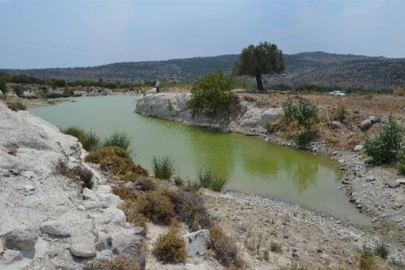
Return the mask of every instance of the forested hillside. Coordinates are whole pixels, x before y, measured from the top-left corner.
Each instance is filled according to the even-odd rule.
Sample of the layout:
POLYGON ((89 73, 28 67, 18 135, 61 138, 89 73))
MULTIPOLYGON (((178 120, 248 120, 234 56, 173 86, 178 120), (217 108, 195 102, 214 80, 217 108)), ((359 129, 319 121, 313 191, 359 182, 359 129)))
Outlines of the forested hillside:
MULTIPOLYGON (((392 89, 405 85, 405 58, 397 59, 392 59, 381 57, 369 57, 363 56, 331 54, 320 52, 285 55, 286 69, 284 75, 264 76, 264 82, 266 86, 279 84, 294 85, 312 84, 325 86, 358 87, 377 89, 387 88, 392 89)), ((200 57, 184 59, 177 59, 164 61, 130 62, 117 63, 94 67, 14 70, 1 70, 10 74, 25 74, 45 79, 54 78, 62 78, 68 80, 87 79, 109 81, 136 82, 160 79, 160 80, 190 82, 201 76, 218 69, 223 69, 226 73, 230 72, 233 64, 238 57, 237 55, 224 55, 212 57, 200 57)))

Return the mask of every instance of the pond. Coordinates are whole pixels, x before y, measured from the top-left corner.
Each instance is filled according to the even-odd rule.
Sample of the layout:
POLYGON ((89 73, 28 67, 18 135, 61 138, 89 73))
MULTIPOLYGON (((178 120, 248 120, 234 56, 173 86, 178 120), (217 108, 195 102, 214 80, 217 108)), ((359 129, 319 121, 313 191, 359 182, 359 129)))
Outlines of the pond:
POLYGON ((199 169, 209 169, 223 177, 230 179, 225 188, 275 198, 280 200, 299 204, 313 210, 340 218, 356 224, 364 225, 369 224, 369 219, 357 211, 354 205, 350 204, 343 190, 337 189, 341 181, 342 173, 339 169, 339 164, 325 157, 316 156, 309 152, 296 150, 266 142, 260 138, 243 136, 236 134, 226 134, 189 126, 188 125, 142 116, 134 112, 136 99, 140 96, 121 95, 102 97, 87 97, 73 98, 75 102, 29 109, 33 114, 59 127, 77 126, 96 133, 103 139, 115 131, 126 132, 131 138, 132 157, 134 162, 150 170, 153 157, 170 156, 175 161, 178 175, 185 179, 195 179, 199 169))

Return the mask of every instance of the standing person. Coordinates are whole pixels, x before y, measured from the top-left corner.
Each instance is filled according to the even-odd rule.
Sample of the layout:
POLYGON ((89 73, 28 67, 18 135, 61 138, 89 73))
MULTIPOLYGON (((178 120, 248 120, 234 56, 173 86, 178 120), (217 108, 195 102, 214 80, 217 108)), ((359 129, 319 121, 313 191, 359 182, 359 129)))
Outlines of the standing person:
POLYGON ((160 89, 160 85, 159 80, 156 80, 156 93, 159 93, 160 89))

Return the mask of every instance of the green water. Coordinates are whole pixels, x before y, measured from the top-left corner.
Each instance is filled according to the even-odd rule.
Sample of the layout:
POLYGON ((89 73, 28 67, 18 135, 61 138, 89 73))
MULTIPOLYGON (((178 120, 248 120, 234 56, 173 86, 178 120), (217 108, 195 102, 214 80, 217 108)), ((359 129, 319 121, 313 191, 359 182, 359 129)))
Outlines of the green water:
POLYGON ((225 134, 188 126, 183 124, 142 116, 134 112, 136 96, 110 96, 106 97, 89 97, 75 98, 73 103, 63 103, 58 105, 29 109, 32 113, 59 127, 77 126, 96 132, 102 139, 117 130, 126 132, 131 138, 132 156, 135 162, 151 170, 152 157, 169 155, 175 160, 178 174, 184 178, 195 179, 197 172, 201 169, 210 169, 216 173, 229 179, 226 188, 249 193, 253 193, 276 198, 284 201, 293 202, 314 210, 362 225, 368 224, 369 220, 363 215, 359 214, 353 205, 349 203, 343 191, 337 189, 342 176, 337 163, 325 158, 316 156, 311 153, 292 149, 265 142, 261 138, 250 137, 234 134, 225 134))

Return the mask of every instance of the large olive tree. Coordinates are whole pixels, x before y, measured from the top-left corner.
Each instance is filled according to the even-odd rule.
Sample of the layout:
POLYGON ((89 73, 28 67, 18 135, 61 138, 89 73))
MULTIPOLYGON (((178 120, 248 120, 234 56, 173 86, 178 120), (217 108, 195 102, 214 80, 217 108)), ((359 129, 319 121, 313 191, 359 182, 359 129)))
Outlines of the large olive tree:
POLYGON ((246 75, 251 76, 255 76, 258 90, 264 90, 262 79, 262 74, 279 74, 285 70, 285 65, 282 52, 281 50, 277 48, 277 45, 270 43, 266 42, 262 43, 262 41, 258 46, 250 45, 246 48, 243 49, 239 56, 239 61, 236 61, 233 67, 232 73, 237 76, 246 75))

